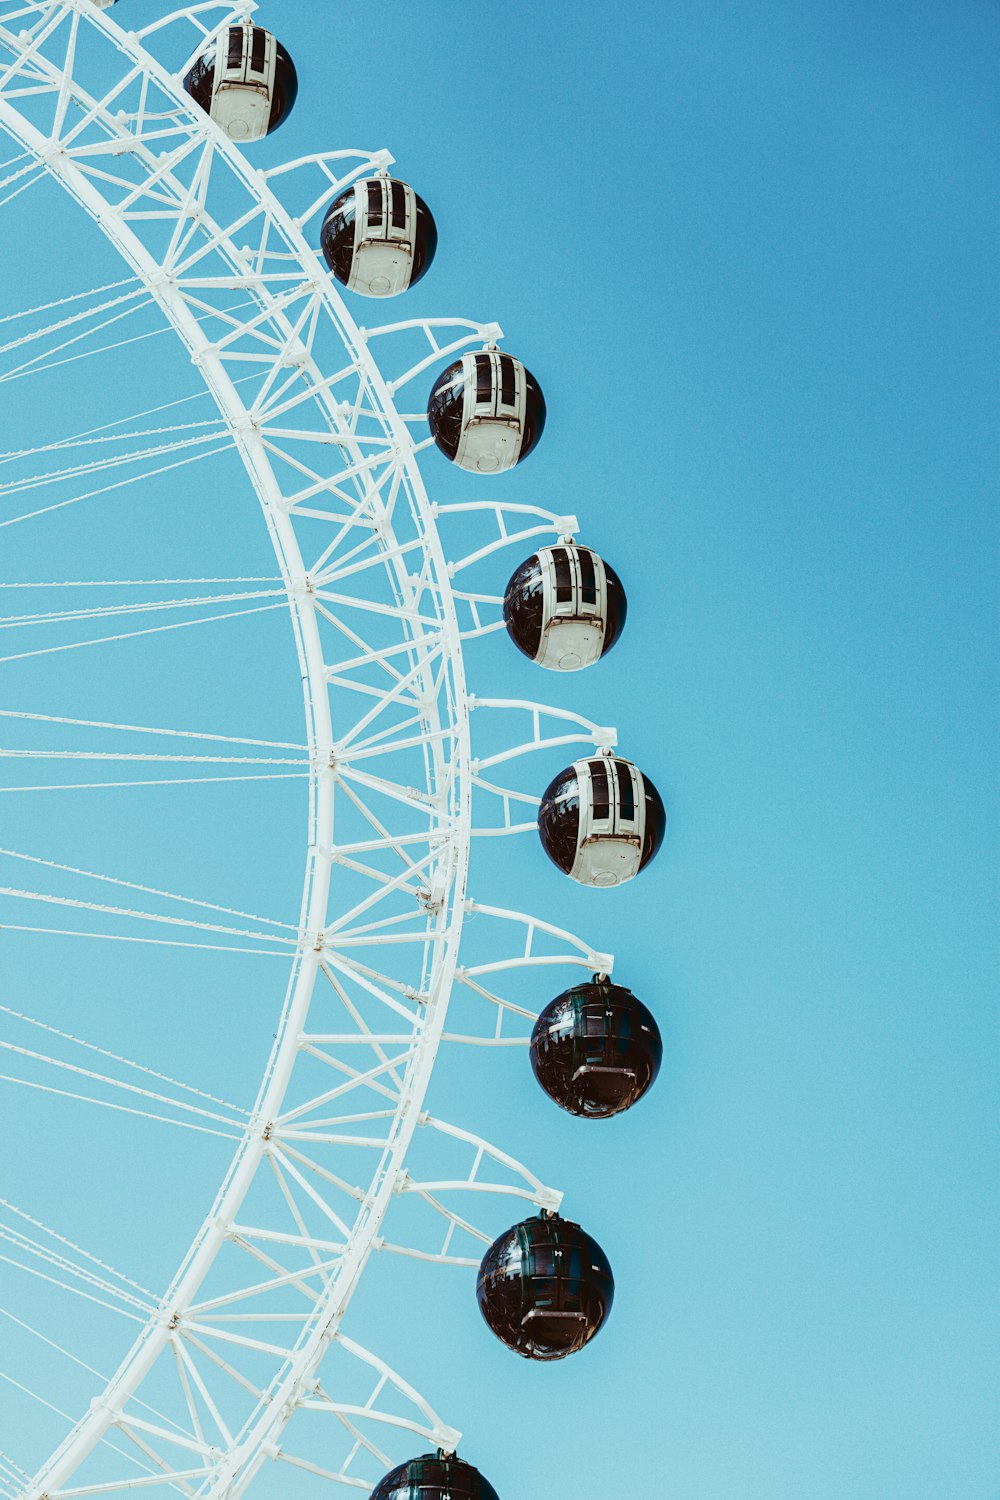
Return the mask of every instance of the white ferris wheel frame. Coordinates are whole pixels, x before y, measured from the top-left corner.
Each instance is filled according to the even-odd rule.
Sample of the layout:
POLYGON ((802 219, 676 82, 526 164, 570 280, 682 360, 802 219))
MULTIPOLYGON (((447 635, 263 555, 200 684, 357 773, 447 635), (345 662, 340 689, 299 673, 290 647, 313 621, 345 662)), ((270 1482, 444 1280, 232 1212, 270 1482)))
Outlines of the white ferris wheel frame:
MULTIPOLYGON (((398 412, 395 397, 415 378, 470 346, 502 337, 497 325, 447 319, 407 321, 364 332, 357 327, 303 229, 337 190, 365 171, 388 167, 387 152, 331 151, 259 172, 193 103, 148 48, 170 26, 193 28, 193 56, 215 32, 256 7, 205 0, 129 33, 88 0, 0 0, 0 126, 23 147, 30 164, 0 182, 0 193, 39 168, 62 185, 118 249, 187 347, 224 419, 262 505, 286 589, 303 679, 311 779, 310 823, 300 936, 279 1031, 251 1120, 222 1188, 171 1287, 104 1391, 24 1492, 25 1500, 53 1500, 163 1486, 197 1497, 240 1496, 266 1460, 283 1460, 357 1490, 368 1481, 296 1455, 285 1434, 297 1410, 328 1411, 371 1453, 367 1422, 402 1426, 449 1450, 460 1438, 386 1362, 346 1337, 340 1323, 370 1254, 386 1246, 380 1232, 393 1195, 414 1192, 450 1222, 443 1251, 423 1258, 476 1264, 447 1252, 456 1223, 476 1234, 470 1218, 442 1208, 442 1192, 499 1193, 554 1209, 561 1197, 508 1155, 460 1127, 429 1119, 423 1105, 456 981, 497 1006, 496 1028, 482 1043, 510 1044, 501 1027, 505 1014, 529 1015, 492 994, 490 974, 534 963, 574 963, 610 972, 612 957, 537 917, 472 903, 467 888, 473 835, 517 832, 516 808, 534 800, 493 780, 492 768, 540 748, 615 742, 614 732, 571 713, 528 702, 472 698, 464 680, 463 641, 498 627, 495 598, 456 588, 459 574, 501 547, 574 531, 576 522, 538 507, 476 502, 444 507, 430 503, 417 462, 423 418, 398 412), (393 1031, 321 1036, 308 1027, 317 982, 336 982, 338 920, 330 892, 338 862, 362 868, 334 843, 334 809, 347 775, 378 782, 353 755, 331 719, 330 686, 349 669, 331 663, 323 626, 337 606, 337 582, 370 565, 363 543, 338 572, 335 547, 359 530, 373 538, 396 604, 385 609, 398 628, 399 643, 379 654, 404 664, 394 694, 415 700, 427 772, 424 787, 378 789, 427 815, 426 855, 395 888, 415 896, 425 933, 413 946, 413 982, 395 1006, 404 1023, 393 1031), (372 1174, 345 1240, 279 1233, 240 1214, 256 1174, 279 1161, 289 1200, 324 1208, 324 1195, 297 1165, 294 1124, 309 1112, 302 1104, 285 1123, 283 1105, 303 1050, 367 1048, 375 1064, 345 1070, 360 1082, 402 1068, 372 1174), (204 1359, 214 1311, 198 1297, 210 1269, 234 1248, 252 1253, 269 1275, 239 1295, 243 1309, 279 1285, 299 1286, 306 1306, 288 1347, 244 1339, 274 1363, 270 1382, 254 1391, 228 1354, 204 1359), (427 1125, 467 1145, 473 1162, 466 1176, 435 1183, 414 1181, 404 1166, 417 1125, 427 1125), (368 1404, 353 1406, 327 1394, 319 1380, 320 1363, 333 1342, 371 1368, 376 1386, 368 1404), (190 1426, 152 1422, 141 1398, 147 1378, 163 1359, 175 1363, 190 1426), (506 956, 492 964, 459 965, 463 918, 474 908, 511 935, 506 956), (502 752, 475 761, 469 728, 472 708, 527 722, 502 752), (487 540, 464 558, 446 560, 437 522, 458 512, 489 524, 487 540), (148 1460, 145 1478, 94 1471, 101 1443, 114 1430, 148 1460), (87 90, 77 56, 85 27, 119 65, 99 98, 87 90), (371 352, 420 333, 428 352, 387 381, 371 352), (235 1429, 222 1418, 212 1381, 248 1386, 246 1419, 235 1429), (248 296, 253 312, 227 315, 228 333, 210 337, 204 315, 234 291, 248 296), (296 527, 302 518, 329 523, 335 540, 308 565, 296 527), (320 364, 324 337, 346 354, 348 365, 332 374, 320 364), (412 1403, 412 1414, 402 1418, 381 1399, 386 1388, 412 1403), (475 828, 474 795, 500 814, 475 828), (281 1259, 293 1250, 313 1258, 308 1273, 281 1259), (259 378, 249 405, 240 376, 250 367, 259 378), (311 430, 292 420, 303 409, 320 418, 311 430), (50 111, 48 133, 37 122, 43 103, 50 111), (72 1481, 86 1463, 87 1483, 72 1481)), ((392 940, 376 930, 355 952, 392 940)), ((377 970, 355 964, 356 971, 378 988, 377 970)))

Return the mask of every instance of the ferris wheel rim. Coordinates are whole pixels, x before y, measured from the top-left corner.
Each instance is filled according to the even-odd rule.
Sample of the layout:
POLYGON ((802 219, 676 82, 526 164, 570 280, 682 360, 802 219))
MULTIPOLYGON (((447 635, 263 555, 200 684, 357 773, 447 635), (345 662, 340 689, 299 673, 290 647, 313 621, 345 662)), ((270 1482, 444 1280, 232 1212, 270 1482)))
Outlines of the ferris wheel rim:
MULTIPOLYGON (((151 60, 141 46, 140 67, 135 66, 134 49, 122 45, 109 17, 94 9, 91 0, 0 0, 0 40, 15 55, 7 70, 0 70, 0 97, 11 77, 25 69, 24 93, 45 96, 32 118, 41 118, 48 134, 36 132, 32 154, 50 174, 64 176, 64 186, 78 182, 71 168, 88 180, 91 175, 122 191, 104 192, 101 203, 115 202, 107 209, 133 221, 165 218, 159 205, 167 201, 175 221, 183 206, 200 233, 208 228, 206 246, 189 255, 195 229, 172 237, 163 261, 163 281, 157 280, 157 304, 170 303, 172 285, 182 307, 186 295, 198 321, 221 323, 225 331, 209 346, 207 363, 201 362, 206 385, 212 393, 215 368, 259 356, 226 346, 245 331, 251 346, 261 336, 276 352, 270 357, 274 372, 286 362, 292 373, 262 385, 255 406, 261 425, 249 429, 238 415, 229 432, 245 461, 257 438, 266 438, 279 462, 284 463, 286 522, 295 513, 311 525, 316 520, 333 524, 333 540, 310 554, 317 559, 310 575, 293 576, 291 607, 314 619, 323 612, 331 626, 326 627, 327 650, 335 627, 326 683, 332 698, 335 688, 371 687, 338 679, 358 666, 337 636, 338 630, 370 654, 362 662, 378 658, 380 669, 400 647, 385 651, 367 642, 371 634, 364 622, 377 616, 361 616, 360 634, 352 633, 335 615, 355 605, 358 570, 374 565, 364 552, 375 544, 374 560, 383 571, 382 583, 391 589, 388 610, 370 597, 370 587, 361 609, 379 611, 415 630, 403 630, 402 672, 391 669, 397 685, 387 691, 380 675, 374 696, 380 704, 394 705, 387 722, 376 720, 381 708, 355 714, 356 698, 344 720, 350 726, 343 741, 319 743, 311 784, 332 792, 334 772, 344 776, 347 796, 360 814, 362 833, 341 848, 332 844, 322 855, 343 865, 348 874, 381 882, 381 893, 351 900, 348 912, 331 918, 328 930, 319 924, 300 934, 299 965, 292 978, 309 979, 307 1002, 316 986, 311 982, 321 968, 334 989, 333 1018, 342 1022, 324 1030, 343 1031, 345 1011, 359 1034, 301 1035, 303 1047, 324 1064, 353 1075, 353 1081, 333 1090, 312 1086, 307 1101, 273 1122, 259 1118, 270 1098, 266 1083, 258 1101, 259 1136, 237 1158, 221 1193, 229 1191, 234 1202, 243 1181, 236 1180, 241 1161, 245 1165, 246 1190, 267 1174, 253 1170, 263 1160, 263 1141, 270 1140, 267 1157, 300 1235, 271 1233, 262 1227, 288 1216, 280 1203, 252 1222, 242 1214, 230 1237, 219 1233, 218 1217, 208 1220, 173 1285, 200 1285, 199 1271, 222 1260, 224 1246, 230 1271, 236 1256, 236 1290, 217 1298, 211 1290, 190 1304, 190 1317, 163 1301, 147 1325, 145 1340, 135 1346, 108 1388, 118 1401, 97 1402, 89 1418, 79 1423, 25 1492, 22 1500, 68 1500, 68 1496, 114 1493, 135 1483, 168 1483, 193 1496, 241 1495, 267 1458, 292 1464, 353 1488, 370 1487, 351 1470, 354 1458, 362 1448, 388 1468, 390 1459, 352 1428, 357 1417, 408 1429, 433 1445, 453 1452, 460 1435, 445 1424, 406 1382, 377 1357, 339 1331, 341 1318, 372 1248, 451 1265, 478 1268, 482 1246, 495 1238, 495 1230, 486 1234, 476 1212, 437 1202, 438 1194, 469 1194, 483 1208, 503 1193, 516 1200, 521 1214, 527 1203, 544 1212, 558 1212, 563 1194, 547 1186, 519 1161, 473 1132, 418 1110, 441 1042, 483 1046, 527 1045, 528 1038, 509 1035, 519 1018, 534 1020, 533 1011, 504 995, 504 986, 490 976, 534 967, 567 963, 609 974, 614 958, 553 923, 494 903, 465 899, 471 836, 495 837, 537 830, 534 779, 529 790, 494 769, 537 751, 592 744, 602 755, 618 741, 614 729, 598 726, 570 708, 553 708, 534 701, 469 696, 464 686, 463 642, 504 628, 504 619, 491 619, 507 603, 483 580, 486 591, 477 593, 477 583, 452 588, 450 581, 499 551, 554 532, 561 542, 572 543, 576 517, 559 516, 539 506, 486 500, 429 506, 415 454, 431 445, 435 436, 413 444, 408 423, 426 432, 424 413, 399 413, 392 398, 411 380, 476 342, 492 349, 502 334, 497 326, 451 318, 418 318, 358 331, 317 258, 298 233, 329 197, 329 190, 292 220, 294 233, 286 234, 287 216, 279 212, 261 217, 261 187, 302 167, 319 170, 336 191, 366 168, 379 172, 392 162, 386 154, 340 151, 303 157, 259 174, 244 172, 242 157, 213 135, 205 119, 195 116, 185 98, 178 98, 175 75, 161 72, 150 89, 166 93, 166 114, 156 113, 157 102, 147 105, 148 74, 141 65, 151 60), (295 1410, 323 1411, 347 1428, 355 1442, 335 1473, 295 1456, 297 1438, 272 1439, 282 1434, 295 1410), (158 1469, 140 1464, 146 1475, 61 1488, 113 1425, 146 1452, 158 1469), (347 1192, 349 1229, 333 1209, 334 1193, 317 1194, 299 1172, 291 1190, 281 1174, 287 1168, 294 1174, 297 1138, 339 1172, 338 1157, 327 1148, 341 1145, 379 1149, 379 1163, 373 1174, 366 1166, 353 1169, 346 1184, 303 1154, 296 1159, 331 1182, 337 1193, 347 1192), (424 1212, 423 1203, 450 1222, 440 1250, 423 1248, 404 1231, 404 1243, 392 1243, 376 1233, 393 1194, 415 1194, 408 1203, 424 1212), (305 1294, 308 1316, 296 1301, 297 1312, 280 1315, 300 1330, 279 1342, 232 1339, 219 1324, 263 1322, 270 1316, 248 1300, 280 1286, 305 1294), (362 1408, 329 1396, 317 1376, 320 1361, 332 1343, 375 1373, 375 1388, 362 1408), (185 1369, 200 1380, 194 1359, 213 1362, 204 1366, 210 1380, 233 1378, 255 1402, 251 1413, 224 1421, 201 1383, 209 1437, 203 1431, 185 1369), (111 85, 106 85, 107 71, 102 69, 95 91, 81 89, 72 73, 73 46, 81 23, 88 23, 114 45, 111 85), (295 1122, 346 1089, 364 1088, 370 1075, 388 1077, 374 1086, 376 1094, 393 1101, 390 1109, 380 1109, 377 1100, 370 1113, 342 1115, 338 1108, 333 1120, 307 1120, 304 1134, 295 1122), (420 1174, 418 1151, 410 1160, 409 1143, 419 1122, 432 1136, 458 1142, 469 1166, 420 1174), (382 337, 398 351, 401 341, 424 334, 431 350, 385 385, 378 365, 367 359, 369 342, 382 337), (227 167, 235 162, 238 184, 254 207, 248 216, 226 206, 231 195, 224 194, 221 217, 208 218, 209 178, 213 186, 217 174, 201 173, 218 156, 227 167), (271 1359, 275 1374, 250 1381, 203 1343, 203 1337, 243 1342, 271 1359), (258 282, 263 281, 270 309, 277 302, 277 314, 272 317, 274 339, 258 332, 261 320, 254 316, 231 332, 230 310, 216 294, 240 292, 252 310, 258 282), (366 758, 421 747, 420 768, 409 788, 386 776, 365 774, 366 758), (323 380, 323 356, 317 361, 313 347, 325 347, 315 339, 315 326, 322 313, 331 322, 336 349, 351 347, 356 357, 347 369, 323 380), (487 522, 487 539, 462 539, 461 549, 446 559, 437 530, 439 515, 450 528, 452 515, 474 517, 487 522), (457 950, 465 911, 485 919, 491 933, 487 951, 456 968, 457 950), (405 966, 372 959, 366 968, 364 948, 374 943, 418 943, 419 948, 388 950, 407 959, 412 953, 422 954, 418 984, 399 983, 405 966), (474 997, 480 1016, 467 1029, 471 1034, 444 1034, 452 984, 474 997), (315 1044, 362 1042, 383 1065, 359 1071, 320 1054, 315 1044), (503 722, 489 753, 470 761, 469 718, 472 710, 503 722), (156 1351, 166 1353, 168 1336, 175 1359, 173 1393, 168 1395, 163 1426, 150 1426, 146 1413, 160 1416, 138 1393, 155 1396, 161 1387, 164 1366, 171 1366, 156 1351), (377 792, 405 805, 411 815, 406 823, 380 825, 363 799, 377 792), (308 1217, 325 1213, 355 1250, 354 1261, 346 1256, 345 1245, 332 1241, 321 1217, 318 1230, 308 1231, 293 1196, 312 1200, 308 1217), (405 868, 395 879, 343 856, 380 847, 383 865, 398 858, 405 868), (127 166, 111 175, 100 169, 108 155, 141 154, 144 175, 137 185, 127 166), (379 1125, 354 1140, 350 1135, 320 1134, 323 1126, 360 1120, 393 1121, 392 1127, 379 1125), (200 1467, 193 1470, 173 1458, 168 1462, 150 1448, 144 1434, 179 1445, 189 1466, 195 1453, 200 1467), (260 1249, 261 1241, 283 1240, 297 1246, 306 1269, 295 1270, 292 1251, 268 1258, 260 1249), (373 1025, 356 1013, 342 981, 376 1002, 373 1025), (3 28, 3 17, 41 17, 33 32, 13 40, 3 28), (289 294, 271 298, 272 285, 284 286, 289 260, 310 270, 289 294), (260 1285, 246 1286, 244 1251, 272 1269, 260 1285), (386 523, 395 514, 408 539, 398 548, 384 546, 386 523), (144 82, 132 116, 120 107, 128 85, 141 75, 144 82), (359 443, 376 444, 377 480, 370 460, 347 462, 359 443), (347 177, 335 178, 330 163, 344 157, 365 158, 347 177), (38 61, 39 48, 70 18, 69 49, 61 50, 65 31, 38 61), (449 1249, 454 1232, 471 1238, 474 1258, 449 1249), (93 104, 63 130, 69 99, 93 104), (442 791, 440 797, 424 796, 412 788, 430 782, 440 770, 442 791), (388 893, 396 893, 374 922, 363 914, 388 893), (241 1303, 241 1314, 214 1319, 219 1303, 241 1303), (254 248, 234 249, 233 235, 247 232, 254 248), (93 125, 78 154, 82 173, 72 151, 80 132, 93 125), (416 575, 409 572, 414 546, 425 562, 416 575), (224 241, 228 256, 221 258, 221 276, 211 254, 224 241), (155 1372, 161 1386, 143 1387, 144 1370, 155 1372), (436 712, 441 734, 428 731, 428 715, 436 712), (490 1030, 484 1038, 480 1005, 485 1001, 490 1030), (302 464, 294 457, 297 441, 310 455, 302 464), (387 1060, 382 1043, 405 1051, 387 1060), (183 139, 176 151, 164 149, 164 140, 183 139), (384 837, 373 844, 364 820, 384 837), (533 810, 529 822, 517 821, 527 803, 533 810), (399 1030, 398 1016, 403 1016, 407 1034, 381 1036, 399 1030), (179 185, 172 166, 183 162, 183 181, 179 185), (416 1416, 395 1414, 401 1400, 416 1416), (412 859, 402 846, 414 842, 419 846, 412 859), (93 169, 85 159, 89 151, 99 154, 93 169), (399 689, 408 689, 404 706, 397 700, 399 689), (479 826, 471 826, 474 796, 479 826), (289 466, 305 479, 286 477, 289 466), (305 397, 297 391, 307 372, 305 397), (272 234, 273 220, 281 220, 277 237, 272 234), (315 467, 313 453, 328 454, 315 467), (423 685, 430 679, 429 707, 423 685), (114 57, 121 56, 124 82, 114 57), (440 337, 442 329, 452 329, 450 339, 440 337), (388 1401, 378 1401, 388 1383, 388 1401), (405 896, 406 913, 395 898, 405 896), (442 599, 449 605, 446 617, 442 616, 442 599), (457 612, 467 624, 458 630, 457 612), (410 726, 421 726, 415 741, 410 726), (433 863, 434 877, 423 881, 433 863), (322 504, 310 504, 320 491, 322 504), (326 449, 309 449, 318 440, 326 449), (478 809, 488 807, 481 823, 478 809), (208 1440, 216 1431, 223 1441, 208 1440)), ((198 0, 127 39, 141 45, 144 37, 174 20, 225 11, 220 27, 255 10, 252 0, 241 0, 235 10, 226 0, 198 0)), ((295 995, 287 999, 282 1037, 291 1033, 295 995)), ((319 863, 307 867, 305 894, 310 897, 309 875, 325 873, 319 863)), ((198 22, 204 40, 214 35, 198 22)), ((89 1463, 84 1478, 101 1468, 89 1463)), ((264 1077, 277 1080, 277 1067, 264 1077)), ((265 515, 271 520, 271 507, 264 503, 265 515)), ((311 1416, 303 1419, 307 1437, 311 1416)))
MULTIPOLYGON (((271 465, 250 432, 246 407, 222 367, 212 370, 207 338, 171 294, 123 221, 105 212, 107 206, 70 162, 59 160, 0 92, 0 123, 23 143, 89 214, 150 291, 174 329, 194 351, 203 344, 197 364, 209 389, 240 439, 235 444, 260 499, 286 590, 300 659, 304 667, 311 784, 317 798, 316 823, 332 822, 332 770, 322 759, 333 737, 313 603, 308 592, 304 561, 290 518, 261 492, 271 465)), ((293 962, 279 1034, 263 1077, 252 1124, 237 1149, 213 1207, 195 1237, 160 1310, 141 1333, 103 1395, 43 1468, 29 1494, 56 1492, 113 1422, 114 1402, 134 1390, 167 1341, 172 1301, 202 1282, 222 1244, 227 1220, 231 1224, 263 1159, 261 1149, 262 1118, 285 1091, 274 1088, 284 1065, 293 1063, 296 1046, 293 1016, 307 1012, 319 970, 319 948, 302 946, 293 962)), ((299 241, 299 265, 304 275, 318 282, 323 301, 336 309, 338 332, 351 331, 353 350, 402 448, 412 490, 425 522, 425 552, 432 553, 443 601, 450 603, 447 569, 408 431, 402 423, 366 342, 297 226, 272 192, 268 204, 289 241, 299 241)), ((139 42, 86 0, 61 0, 58 8, 101 30, 146 75, 171 92, 207 142, 250 191, 263 191, 259 175, 139 42)), ((439 970, 433 987, 442 995, 437 1033, 443 1029, 447 1005, 447 971, 454 968, 462 917, 470 835, 468 710, 460 718, 463 780, 460 864, 452 884, 450 941, 431 945, 439 970)), ((355 1223, 352 1242, 354 1266, 338 1311, 342 1314, 374 1244, 392 1183, 386 1170, 377 1203, 355 1223)), ((327 905, 332 866, 319 855, 315 838, 308 851, 303 886, 304 927, 315 932, 322 924, 308 921, 327 905)), ((301 1346, 276 1399, 260 1425, 273 1440, 291 1393, 314 1368, 321 1336, 301 1346)), ((421 1086, 409 1090, 396 1117, 401 1123, 393 1159, 401 1161, 422 1107, 434 1056, 431 1051, 421 1086)), ((462 649, 452 604, 452 627, 445 639, 451 666, 464 688, 462 649)), ((231 1472, 203 1493, 229 1492, 237 1473, 231 1472)), ((241 1460, 244 1466, 259 1448, 265 1434, 254 1433, 241 1460)), ((436 1045, 430 1031, 425 1046, 436 1045)))

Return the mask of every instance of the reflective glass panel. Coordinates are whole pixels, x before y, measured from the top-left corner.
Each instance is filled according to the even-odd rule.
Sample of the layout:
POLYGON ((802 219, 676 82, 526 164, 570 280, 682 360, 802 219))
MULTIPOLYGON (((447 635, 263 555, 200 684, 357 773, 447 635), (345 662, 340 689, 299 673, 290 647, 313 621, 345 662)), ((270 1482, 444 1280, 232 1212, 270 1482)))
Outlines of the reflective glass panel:
POLYGON ((381 226, 383 220, 381 183, 377 181, 367 183, 367 213, 369 225, 373 227, 381 226))
POLYGON ((590 767, 593 809, 593 815, 595 819, 607 819, 610 814, 610 791, 607 770, 605 764, 601 761, 589 762, 590 767))
POLYGON ((391 222, 394 229, 403 230, 406 226, 406 195, 404 183, 394 180, 391 183, 391 222))
POLYGON ((588 550, 581 548, 577 553, 580 568, 581 578, 582 599, 585 604, 596 605, 596 573, 592 554, 588 550))
POLYGON ((476 366, 476 395, 477 403, 490 403, 492 399, 492 362, 487 354, 477 354, 475 358, 476 366))
POLYGON ((625 763, 618 760, 615 764, 619 787, 621 814, 624 819, 634 820, 635 810, 634 789, 631 768, 625 763))
POLYGON ((556 599, 559 604, 571 601, 573 595, 571 567, 568 554, 565 548, 553 548, 552 552, 556 581, 556 599))
POLYGON ((501 398, 504 405, 511 406, 515 405, 515 371, 513 359, 508 355, 501 354, 500 359, 501 391, 501 398))

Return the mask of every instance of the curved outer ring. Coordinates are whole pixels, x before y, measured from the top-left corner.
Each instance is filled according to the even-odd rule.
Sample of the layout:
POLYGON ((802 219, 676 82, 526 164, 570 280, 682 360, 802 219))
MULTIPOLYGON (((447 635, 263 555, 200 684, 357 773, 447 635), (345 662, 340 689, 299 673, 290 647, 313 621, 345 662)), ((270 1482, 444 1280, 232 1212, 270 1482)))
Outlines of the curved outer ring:
MULTIPOLYGON (((435 960, 425 1011, 401 1104, 336 1279, 317 1304, 291 1358, 269 1388, 270 1401, 220 1462, 202 1496, 239 1493, 268 1447, 275 1444, 336 1331, 371 1252, 418 1121, 444 1024, 462 925, 471 830, 471 790, 468 710, 458 626, 445 561, 409 434, 356 325, 304 237, 273 195, 268 196, 274 223, 296 255, 304 279, 320 289, 341 338, 364 373, 398 449, 441 600, 444 656, 448 659, 455 690, 458 798, 448 837, 441 842, 439 860, 453 880, 449 902, 442 903, 437 929, 448 932, 447 941, 431 944, 435 960)), ((299 546, 267 453, 223 364, 177 290, 164 281, 155 260, 82 172, 0 96, 0 123, 34 153, 90 215, 137 273, 189 349, 229 426, 263 508, 288 595, 303 678, 312 781, 310 844, 303 895, 302 930, 317 935, 326 926, 332 866, 323 852, 332 845, 335 773, 329 763, 333 734, 318 624, 299 546)), ((265 1152, 265 1125, 279 1113, 292 1073, 319 969, 320 951, 312 942, 296 956, 277 1037, 251 1122, 213 1206, 156 1315, 143 1331, 102 1394, 38 1474, 28 1495, 41 1496, 60 1489, 110 1428, 168 1343, 171 1323, 193 1301, 238 1214, 265 1152)), ((195 117, 199 131, 252 194, 261 196, 261 179, 214 124, 200 115, 176 81, 109 17, 68 1, 64 7, 103 32, 146 75, 195 117)), ((219 247, 236 268, 241 263, 236 246, 229 240, 219 247)), ((397 563, 400 588, 407 589, 405 569, 397 563)), ((387 527, 384 548, 391 549, 394 537, 387 527)))

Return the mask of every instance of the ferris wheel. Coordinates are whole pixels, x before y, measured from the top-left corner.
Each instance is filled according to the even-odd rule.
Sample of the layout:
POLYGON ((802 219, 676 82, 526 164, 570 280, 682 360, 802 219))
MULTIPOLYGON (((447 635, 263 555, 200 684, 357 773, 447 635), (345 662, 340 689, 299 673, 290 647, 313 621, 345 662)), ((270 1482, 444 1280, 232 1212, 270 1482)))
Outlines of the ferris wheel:
MULTIPOLYGON (((267 1466, 281 1466, 283 1494, 334 1484, 390 1500, 497 1500, 475 1463, 475 1434, 463 1439, 382 1349, 364 1344, 348 1310, 374 1256, 457 1266, 472 1274, 485 1323, 516 1354, 561 1360, 598 1335, 614 1299, 611 1258, 529 1166, 467 1124, 429 1112, 428 1087, 440 1057, 524 1046, 539 1084, 559 1107, 583 1118, 606 1118, 634 1105, 654 1082, 663 1050, 654 1015, 612 973, 612 957, 557 923, 489 898, 490 872, 512 836, 526 833, 568 879, 597 888, 626 884, 654 858, 664 836, 665 806, 648 774, 616 749, 615 730, 543 702, 481 695, 465 678, 468 645, 501 633, 542 672, 578 672, 613 648, 626 623, 626 591, 610 562, 579 540, 577 518, 491 497, 543 437, 545 397, 527 362, 502 348, 500 327, 454 317, 413 318, 360 328, 351 311, 403 295, 430 270, 439 239, 432 211, 384 151, 331 150, 259 170, 252 152, 293 110, 298 86, 293 58, 251 1, 202 0, 151 20, 122 0, 0 0, 0 124, 14 147, 0 174, 0 204, 10 212, 40 182, 69 196, 126 265, 127 279, 25 308, 10 340, 11 378, 62 378, 70 362, 174 330, 191 383, 152 408, 121 388, 109 393, 121 416, 0 455, 16 478, 0 484, 7 537, 96 496, 217 456, 238 458, 261 504, 277 577, 28 578, 33 546, 14 545, 15 581, 40 606, 9 620, 33 646, 0 655, 18 668, 17 699, 0 698, 0 726, 47 741, 3 752, 29 765, 99 763, 122 779, 18 787, 58 798, 72 787, 172 788, 230 781, 305 784, 304 877, 297 921, 260 917, 197 882, 221 833, 196 813, 205 843, 185 848, 191 883, 182 895, 150 867, 111 872, 55 845, 4 848, 0 937, 21 943, 135 944, 145 957, 225 962, 236 953, 288 977, 255 1102, 243 1112, 152 1061, 139 1063, 38 1011, 3 1005, 8 1030, 6 1083, 109 1111, 124 1129, 139 1115, 194 1131, 229 1158, 166 1291, 156 1292, 114 1268, 110 1253, 4 1196, 0 1219, 4 1265, 133 1322, 133 1337, 109 1372, 61 1348, 57 1332, 7 1309, 8 1321, 88 1373, 90 1399, 74 1412, 0 1368, 8 1390, 42 1400, 63 1429, 40 1465, 20 1455, 16 1425, 0 1424, 0 1494, 42 1500, 147 1488, 203 1497, 241 1496, 267 1466), (144 722, 81 706, 79 661, 108 641, 137 650, 273 610, 290 623, 305 712, 305 742, 144 722), (420 455, 430 448, 491 486, 491 496, 448 503, 427 495, 420 455), (50 674, 33 708, 25 695, 43 657, 50 674), (544 1006, 526 1004, 533 982, 548 994, 544 1006)), ((90 543, 115 556, 115 540, 98 529, 90 543)), ((160 685, 163 662, 148 663, 143 682, 160 685)), ((229 476, 219 505, 243 503, 229 476)))

